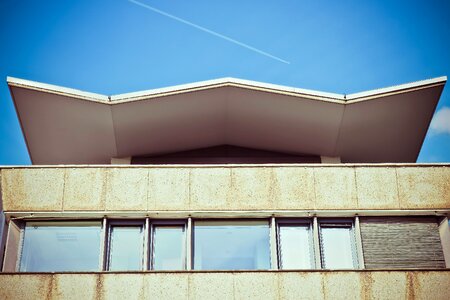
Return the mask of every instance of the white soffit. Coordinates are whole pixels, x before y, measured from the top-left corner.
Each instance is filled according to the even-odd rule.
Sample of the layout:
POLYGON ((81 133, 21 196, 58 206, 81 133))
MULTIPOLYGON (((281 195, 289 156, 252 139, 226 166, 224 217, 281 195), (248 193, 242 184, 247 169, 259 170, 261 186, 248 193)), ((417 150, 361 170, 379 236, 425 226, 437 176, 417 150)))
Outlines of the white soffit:
POLYGON ((7 81, 25 137, 29 153, 34 164, 104 164, 110 162, 111 157, 160 154, 226 144, 289 153, 341 157, 343 162, 415 162, 433 114, 447 79, 442 77, 381 89, 348 95, 327 93, 231 78, 225 78, 139 92, 108 96, 8 77, 7 81))

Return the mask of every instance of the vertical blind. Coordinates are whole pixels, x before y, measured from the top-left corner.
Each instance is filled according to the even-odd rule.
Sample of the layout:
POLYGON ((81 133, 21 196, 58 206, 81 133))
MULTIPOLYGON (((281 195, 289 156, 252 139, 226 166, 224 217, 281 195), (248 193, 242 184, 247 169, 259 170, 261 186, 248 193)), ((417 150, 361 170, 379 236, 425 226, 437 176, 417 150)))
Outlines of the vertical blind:
POLYGON ((362 218, 361 216, 360 221, 361 235, 364 255, 365 267, 369 269, 392 268, 445 268, 445 264, 439 231, 438 220, 434 217, 370 217, 362 218))

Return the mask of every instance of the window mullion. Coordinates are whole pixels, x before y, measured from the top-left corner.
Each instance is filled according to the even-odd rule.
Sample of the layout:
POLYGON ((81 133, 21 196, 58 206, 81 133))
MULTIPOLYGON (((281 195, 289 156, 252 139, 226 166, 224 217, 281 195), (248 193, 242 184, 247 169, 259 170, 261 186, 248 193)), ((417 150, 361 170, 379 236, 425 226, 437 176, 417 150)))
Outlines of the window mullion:
POLYGON ((359 269, 363 269, 365 268, 364 264, 364 260, 362 244, 361 234, 359 218, 358 216, 355 216, 354 229, 355 229, 354 233, 356 245, 356 250, 358 266, 359 269))
POLYGON ((145 223, 143 232, 144 236, 143 237, 143 241, 144 245, 143 246, 143 270, 148 270, 149 268, 150 248, 150 240, 151 242, 150 235, 150 222, 148 216, 145 220, 145 223))
POLYGON ((186 270, 192 270, 192 219, 190 216, 188 219, 186 231, 185 235, 186 243, 185 255, 186 255, 185 259, 186 263, 186 270))
POLYGON ((100 271, 103 271, 107 269, 106 263, 108 259, 107 257, 109 252, 108 250, 109 248, 107 245, 109 239, 108 238, 108 234, 107 219, 105 216, 102 221, 101 243, 100 248, 100 260, 99 258, 100 264, 100 271))
POLYGON ((271 257, 271 269, 275 270, 278 269, 278 265, 277 244, 277 234, 276 221, 275 217, 271 217, 270 228, 270 237, 271 257))
POLYGON ((321 263, 321 255, 319 239, 319 228, 318 221, 317 217, 314 217, 313 220, 313 240, 315 264, 316 269, 320 269, 322 268, 321 263))

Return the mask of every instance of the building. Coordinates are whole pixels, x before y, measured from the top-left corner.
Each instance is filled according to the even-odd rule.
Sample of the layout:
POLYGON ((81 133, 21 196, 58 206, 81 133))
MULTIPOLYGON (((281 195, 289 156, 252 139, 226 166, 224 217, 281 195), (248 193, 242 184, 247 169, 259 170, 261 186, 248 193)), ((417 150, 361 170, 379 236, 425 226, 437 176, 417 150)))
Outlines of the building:
POLYGON ((2 272, 0 276, 0 299, 96 299, 133 298, 184 299, 449 299, 450 292, 450 233, 448 217, 450 212, 450 164, 415 164, 446 79, 442 77, 393 87, 349 95, 333 94, 228 78, 109 97, 15 78, 8 78, 8 83, 32 161, 33 166, 3 166, 1 170, 2 236, 2 272))

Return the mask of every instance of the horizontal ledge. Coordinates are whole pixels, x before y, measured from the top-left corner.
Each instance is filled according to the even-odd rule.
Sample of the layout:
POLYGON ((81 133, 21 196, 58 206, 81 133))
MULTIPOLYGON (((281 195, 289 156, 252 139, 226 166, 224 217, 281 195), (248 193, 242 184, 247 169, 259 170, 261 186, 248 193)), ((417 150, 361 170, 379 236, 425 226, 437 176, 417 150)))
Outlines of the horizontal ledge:
POLYGON ((328 164, 322 164, 318 163, 310 164, 160 164, 150 164, 142 165, 132 164, 128 165, 94 164, 85 164, 75 165, 71 164, 65 165, 0 165, 0 169, 38 169, 51 168, 55 169, 74 168, 266 168, 293 167, 311 168, 332 167, 336 168, 343 167, 374 167, 372 168, 393 167, 397 168, 406 167, 450 167, 450 162, 446 162, 444 163, 350 163, 328 164))
POLYGON ((170 270, 166 271, 158 270, 132 271, 103 271, 81 272, 0 272, 0 275, 25 275, 29 276, 38 275, 69 275, 73 274, 82 275, 129 275, 161 274, 172 274, 176 273, 189 274, 221 273, 225 274, 242 273, 358 273, 403 272, 407 273, 410 272, 450 272, 450 269, 446 268, 412 268, 408 269, 404 268, 399 269, 389 268, 384 269, 307 269, 285 270, 210 270, 170 270))
POLYGON ((198 218, 224 219, 229 218, 268 218, 272 217, 285 218, 293 217, 291 218, 326 217, 385 216, 450 216, 450 209, 444 209, 432 210, 428 209, 418 210, 408 210, 403 210, 282 210, 266 211, 262 210, 248 211, 227 211, 223 210, 219 211, 88 211, 60 211, 48 212, 6 211, 4 212, 7 219, 35 219, 56 218, 60 219, 76 217, 77 219, 108 218, 145 218, 147 217, 155 219, 198 218))

